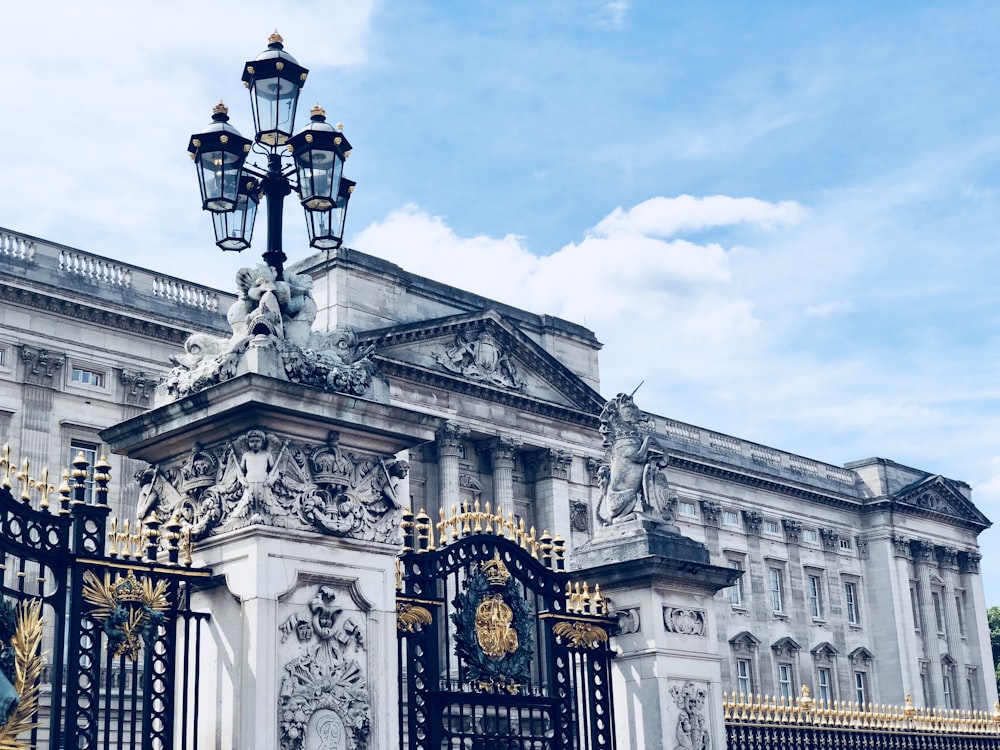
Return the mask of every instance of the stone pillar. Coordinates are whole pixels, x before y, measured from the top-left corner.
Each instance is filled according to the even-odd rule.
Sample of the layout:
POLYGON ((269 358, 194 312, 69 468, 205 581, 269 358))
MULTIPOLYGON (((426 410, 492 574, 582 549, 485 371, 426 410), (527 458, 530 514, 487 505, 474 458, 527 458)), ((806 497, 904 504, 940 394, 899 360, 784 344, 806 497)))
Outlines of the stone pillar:
POLYGON ((715 613, 714 593, 736 581, 741 572, 710 564, 706 546, 675 533, 664 532, 663 527, 643 518, 618 523, 599 529, 592 542, 578 547, 571 561, 576 575, 599 585, 623 624, 614 642, 620 653, 612 668, 618 750, 676 747, 683 727, 696 723, 708 733, 707 747, 724 748, 726 741, 722 710, 721 658, 715 613))
POLYGON ((958 557, 960 583, 966 594, 965 622, 971 651, 986 656, 988 661, 977 665, 976 686, 980 704, 974 707, 979 710, 991 710, 998 699, 997 688, 991 656, 990 634, 987 621, 985 600, 980 572, 981 555, 974 550, 959 552, 958 557))
POLYGON ((560 534, 565 538, 571 538, 571 514, 568 483, 573 454, 564 451, 552 450, 542 450, 533 455, 532 464, 534 475, 534 492, 535 523, 538 532, 549 531, 551 535, 560 534))
POLYGON ((199 681, 189 689, 199 697, 199 722, 188 730, 203 750, 280 750, 331 747, 395 748, 400 742, 395 707, 399 680, 396 651, 395 570, 407 464, 394 458, 400 452, 433 439, 441 420, 399 407, 252 374, 240 376, 155 409, 101 433, 114 451, 158 466, 148 498, 160 518, 184 513, 194 544, 194 566, 211 568, 215 585, 192 593, 192 608, 210 614, 200 638, 199 681))
POLYGON ((516 453, 521 444, 518 439, 508 436, 501 436, 487 442, 485 449, 492 467, 493 487, 493 495, 496 512, 505 519, 514 511, 513 474, 516 453))
POLYGON ((450 508, 451 504, 459 502, 460 495, 459 482, 459 463, 462 453, 462 444, 469 436, 469 430, 457 423, 447 422, 437 431, 436 442, 438 453, 439 501, 439 508, 446 509, 450 508))
POLYGON ((941 656, 936 624, 936 618, 933 606, 930 579, 930 567, 933 559, 934 545, 923 540, 913 540, 911 544, 913 563, 917 576, 922 625, 921 631, 923 640, 925 657, 928 661, 928 682, 929 692, 928 701, 932 707, 943 708, 942 692, 943 686, 943 675, 941 663, 941 656))
POLYGON ((935 551, 943 583, 943 599, 941 603, 945 620, 947 645, 949 654, 956 664, 952 679, 952 708, 971 709, 966 683, 963 654, 961 629, 959 624, 954 579, 957 572, 957 549, 938 546, 935 551))

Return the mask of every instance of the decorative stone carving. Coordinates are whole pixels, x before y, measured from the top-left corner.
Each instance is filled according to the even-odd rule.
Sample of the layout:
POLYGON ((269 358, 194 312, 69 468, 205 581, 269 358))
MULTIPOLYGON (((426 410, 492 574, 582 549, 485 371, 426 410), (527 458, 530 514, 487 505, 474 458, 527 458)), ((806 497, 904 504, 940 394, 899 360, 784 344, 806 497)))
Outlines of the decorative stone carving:
POLYGON ((763 523, 763 515, 756 511, 743 511, 743 516, 747 533, 748 535, 761 536, 763 523))
POLYGON ((707 525, 719 527, 722 513, 722 504, 716 502, 703 499, 701 502, 702 515, 707 525))
POLYGON ((678 608, 666 606, 663 609, 663 618, 665 629, 669 632, 686 635, 707 636, 706 614, 704 611, 687 608, 678 608))
POLYGON ((473 502, 480 499, 484 489, 483 484, 471 475, 467 474, 461 474, 459 478, 459 487, 471 494, 473 502))
POLYGON ((819 528, 819 532, 822 543, 825 550, 833 553, 839 549, 839 545, 840 535, 838 531, 825 528, 819 528))
POLYGON ((436 436, 436 443, 439 456, 450 456, 463 458, 464 441, 468 439, 470 434, 469 429, 455 422, 447 422, 438 429, 436 436))
POLYGON ((710 731, 704 709, 707 697, 707 690, 690 681, 686 681, 682 684, 678 683, 670 688, 670 693, 680 710, 675 730, 676 750, 709 750, 711 746, 710 731))
POLYGON ((668 458, 649 433, 651 418, 636 407, 631 395, 620 394, 606 403, 600 417, 600 431, 604 439, 607 462, 599 471, 598 477, 602 494, 597 510, 597 518, 606 526, 638 516, 663 524, 673 524, 676 498, 671 498, 665 470, 668 464, 668 458))
POLYGON ((589 456, 585 461, 587 472, 591 485, 599 485, 600 483, 602 472, 607 471, 607 462, 589 456))
POLYGON ((41 385, 51 387, 55 386, 55 377, 64 366, 65 354, 42 348, 37 348, 26 345, 21 345, 20 350, 21 359, 24 364, 24 382, 36 385, 41 385))
POLYGON ((574 500, 570 502, 570 524, 573 531, 586 532, 590 530, 590 511, 587 503, 579 500, 574 500))
POLYGON ((958 553, 958 560, 960 573, 967 574, 971 573, 976 574, 979 572, 979 564, 982 558, 981 554, 975 551, 963 551, 958 553))
POLYGON ((728 640, 734 652, 739 653, 744 652, 750 654, 756 652, 761 641, 748 631, 742 631, 728 640))
POLYGON ((627 635, 637 633, 641 631, 640 609, 637 607, 633 607, 613 612, 613 616, 617 621, 617 635, 627 635))
POLYGON ((833 664, 839 652, 833 645, 828 642, 822 642, 810 650, 814 660, 818 663, 833 664))
POLYGON ((870 666, 874 658, 873 654, 867 649, 863 647, 858 647, 848 655, 848 659, 853 666, 870 666))
POLYGON ((498 436, 479 443, 481 455, 494 470, 502 468, 512 470, 515 465, 515 461, 522 443, 519 438, 512 436, 498 436))
POLYGON ((251 430, 238 439, 210 448, 197 445, 178 468, 153 467, 140 472, 140 518, 154 512, 161 518, 178 515, 190 530, 193 538, 254 523, 316 531, 324 534, 389 543, 397 542, 402 504, 398 495, 398 482, 408 474, 408 463, 390 457, 357 455, 340 447, 338 433, 331 431, 326 446, 286 441, 258 430, 251 430))
POLYGON ((148 406, 152 395, 159 382, 158 378, 143 371, 124 368, 120 371, 119 380, 123 387, 124 402, 129 405, 142 406, 148 406))
POLYGON ((471 380, 482 381, 514 390, 521 390, 526 383, 518 374, 515 364, 509 355, 498 343, 490 332, 489 327, 484 325, 473 337, 469 331, 461 331, 450 345, 435 347, 431 354, 435 361, 449 371, 463 376, 471 380))
POLYGON ((542 450, 532 454, 531 459, 536 479, 549 478, 563 480, 568 480, 572 463, 572 455, 569 451, 553 450, 542 450))
POLYGON ((893 546, 894 556, 909 559, 911 559, 910 540, 907 538, 897 534, 892 534, 891 539, 893 546))
POLYGON ((782 519, 782 524, 784 529, 786 541, 795 544, 799 544, 801 537, 802 523, 796 520, 788 519, 782 519))
POLYGON ((283 665, 284 675, 279 685, 280 750, 302 750, 308 747, 325 747, 361 750, 367 749, 371 728, 371 711, 366 672, 366 642, 362 626, 337 605, 336 592, 332 586, 321 585, 306 609, 294 612, 280 627, 282 645, 293 635, 299 645, 298 654, 283 665))
POLYGON ((869 547, 867 538, 860 536, 855 537, 855 542, 859 558, 863 560, 869 559, 869 547))
POLYGON ((778 657, 792 658, 801 650, 801 646, 793 639, 787 636, 779 639, 772 644, 771 648, 778 657))
POLYGON ((290 274, 282 281, 276 280, 273 269, 259 265, 255 270, 244 268, 237 273, 238 300, 230 307, 227 317, 233 333, 229 340, 200 333, 193 334, 186 340, 184 354, 171 358, 175 366, 166 379, 166 392, 174 398, 179 398, 232 378, 238 373, 240 364, 250 348, 276 351, 283 371, 274 374, 290 381, 317 387, 329 392, 343 392, 364 396, 378 372, 369 357, 373 347, 359 350, 355 334, 347 329, 328 333, 310 332, 317 308, 311 292, 312 278, 306 274, 290 274))
POLYGON ((957 568, 957 560, 958 550, 954 548, 943 546, 935 546, 935 552, 939 566, 944 567, 953 568, 957 568))
POLYGON ((910 540, 910 549, 914 564, 918 563, 929 564, 934 558, 934 545, 930 542, 923 540, 910 540))

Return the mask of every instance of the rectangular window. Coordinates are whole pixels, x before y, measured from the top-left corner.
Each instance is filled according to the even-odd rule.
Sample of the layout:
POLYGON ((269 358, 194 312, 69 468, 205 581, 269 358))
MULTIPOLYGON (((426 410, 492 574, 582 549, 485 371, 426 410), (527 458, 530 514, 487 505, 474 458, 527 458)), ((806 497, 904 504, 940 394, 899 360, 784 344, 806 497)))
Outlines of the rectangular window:
POLYGON ((778 671, 779 692, 781 697, 788 701, 792 700, 792 668, 790 664, 778 664, 778 671))
POLYGON ((6 364, 6 349, 0 346, 0 368, 6 364))
POLYGON ((768 520, 764 520, 764 533, 775 535, 779 535, 779 526, 776 521, 768 520))
POLYGON ((817 530, 813 529, 802 529, 802 541, 809 543, 818 543, 818 534, 817 530))
POLYGON ((969 705, 975 707, 978 702, 975 688, 976 680, 976 670, 973 668, 969 668, 967 672, 967 687, 969 699, 969 705))
POLYGON ((740 516, 738 511, 724 510, 723 513, 723 521, 725 525, 732 526, 740 526, 740 516))
POLYGON ((864 706, 867 702, 867 677, 865 672, 859 671, 854 673, 855 693, 855 700, 859 705, 864 706))
MULTIPOLYGON (((743 607, 743 580, 745 576, 741 576, 730 588, 730 599, 732 607, 743 607)), ((744 567, 742 561, 729 559, 726 563, 730 569, 743 571, 744 567)))
POLYGON ((955 602, 959 632, 962 637, 966 636, 964 605, 964 592, 960 595, 956 593, 955 602))
POLYGON ((753 692, 753 685, 751 664, 749 660, 745 659, 736 659, 737 691, 741 696, 751 696, 753 692))
POLYGON ((89 386, 102 388, 104 387, 105 377, 104 373, 78 367, 71 368, 71 382, 89 386))
POLYGON ((823 617, 822 585, 819 575, 809 575, 807 581, 807 591, 809 604, 809 608, 811 615, 814 619, 819 619, 823 617))
MULTIPOLYGON (((68 465, 71 475, 73 470, 72 466, 78 455, 82 453, 88 464, 86 484, 86 490, 85 501, 88 503, 93 503, 93 468, 97 458, 98 445, 78 440, 71 440, 68 465)), ((71 478, 70 483, 71 487, 75 486, 75 482, 71 478)))
POLYGON ((695 503, 684 501, 679 502, 679 511, 681 515, 691 516, 695 516, 697 515, 695 503))
POLYGON ((858 596, 856 583, 850 582, 845 582, 844 588, 845 594, 845 599, 848 622, 854 625, 860 624, 860 612, 858 604, 858 596))
POLYGON ((829 704, 832 699, 831 688, 832 681, 831 670, 825 666, 817 669, 817 698, 824 703, 829 704))
POLYGON ((776 568, 770 568, 769 573, 770 587, 773 612, 778 613, 783 612, 783 575, 781 570, 776 568))
POLYGON ((952 681, 949 671, 945 671, 943 678, 943 696, 945 709, 953 709, 952 690, 952 681))
POLYGON ((915 586, 911 585, 910 589, 911 607, 915 630, 918 634, 922 629, 922 622, 920 608, 919 595, 915 586))
POLYGON ((841 550, 852 550, 852 541, 848 538, 841 538, 839 541, 839 545, 841 550))
POLYGON ((929 705, 930 699, 928 676, 925 668, 923 668, 920 675, 922 693, 923 693, 925 706, 929 705))
POLYGON ((932 600, 935 618, 935 622, 937 631, 940 634, 945 632, 945 628, 941 603, 941 598, 938 592, 932 592, 932 600))

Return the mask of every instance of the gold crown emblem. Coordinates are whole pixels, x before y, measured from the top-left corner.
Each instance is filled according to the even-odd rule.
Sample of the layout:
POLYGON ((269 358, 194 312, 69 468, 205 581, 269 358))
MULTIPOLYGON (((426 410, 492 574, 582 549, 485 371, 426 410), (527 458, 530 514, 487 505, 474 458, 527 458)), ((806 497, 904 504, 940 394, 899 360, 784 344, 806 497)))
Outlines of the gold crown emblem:
POLYGON ((502 586, 510 578, 510 574, 507 568, 501 559, 497 550, 493 559, 486 561, 481 564, 481 570, 490 586, 502 586))
POLYGON ((128 576, 117 581, 112 588, 114 600, 120 603, 127 602, 144 602, 144 592, 142 584, 135 578, 133 572, 130 570, 128 576))

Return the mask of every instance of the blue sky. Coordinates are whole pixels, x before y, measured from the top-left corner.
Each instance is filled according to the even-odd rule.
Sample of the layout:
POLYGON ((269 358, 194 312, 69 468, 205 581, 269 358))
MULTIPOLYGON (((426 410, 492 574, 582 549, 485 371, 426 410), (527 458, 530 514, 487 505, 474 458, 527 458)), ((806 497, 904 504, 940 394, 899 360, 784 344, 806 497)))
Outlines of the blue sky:
MULTIPOLYGON (((1000 522, 1000 252, 1000 5, 983 2, 570 2, 176 2, 154 5, 108 0, 96 9, 60 0, 0 9, 6 86, 3 226, 227 289, 237 268, 257 259, 258 248, 241 257, 216 251, 185 150, 188 136, 203 127, 221 97, 244 134, 252 128, 240 65, 260 52, 274 27, 309 74, 299 113, 318 100, 332 121, 342 120, 354 148, 346 174, 359 182, 348 219, 348 244, 423 274, 520 306, 585 323, 603 340, 602 389, 608 396, 646 381, 636 399, 647 410, 836 464, 876 455, 970 482, 979 507, 1000 522)), ((998 529, 982 536, 987 602, 1000 603, 998 529)), ((307 254, 301 217, 292 203, 286 211, 287 249, 293 259, 307 254)))

